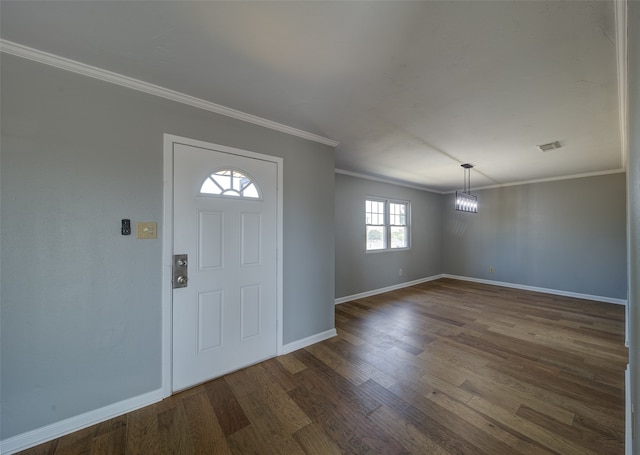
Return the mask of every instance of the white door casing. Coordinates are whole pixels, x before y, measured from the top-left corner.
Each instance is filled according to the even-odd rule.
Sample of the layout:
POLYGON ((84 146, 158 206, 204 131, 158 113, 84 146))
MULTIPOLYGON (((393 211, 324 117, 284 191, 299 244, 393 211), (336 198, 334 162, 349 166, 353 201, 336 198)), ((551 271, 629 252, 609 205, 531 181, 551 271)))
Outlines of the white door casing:
MULTIPOLYGON (((170 330, 170 343, 163 343, 168 350, 163 358, 172 365, 163 373, 165 396, 276 355, 282 348, 281 318, 282 306, 282 271, 279 250, 282 243, 281 176, 281 159, 178 137, 165 135, 165 167, 172 167, 171 218, 165 211, 165 226, 171 225, 171 232, 164 231, 170 242, 165 241, 165 268, 170 269, 172 254, 188 254, 188 284, 186 288, 169 289, 170 310, 163 313, 170 318, 170 328, 165 320, 164 327, 170 330), (252 179, 259 191, 258 199, 200 194, 201 185, 210 174, 223 168, 238 170, 252 179)), ((171 270, 165 270, 165 285, 171 286, 171 270)), ((165 198, 169 195, 165 179, 165 198)))

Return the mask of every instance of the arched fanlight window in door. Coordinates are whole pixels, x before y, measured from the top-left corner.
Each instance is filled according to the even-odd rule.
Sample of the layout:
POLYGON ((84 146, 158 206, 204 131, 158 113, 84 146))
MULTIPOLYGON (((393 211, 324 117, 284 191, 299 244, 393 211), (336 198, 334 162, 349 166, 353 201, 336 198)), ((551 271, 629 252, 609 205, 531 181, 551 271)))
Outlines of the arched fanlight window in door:
POLYGON ((215 172, 206 178, 200 189, 200 194, 238 197, 245 198, 259 199, 260 195, 256 184, 247 176, 238 170, 230 169, 223 169, 215 172))

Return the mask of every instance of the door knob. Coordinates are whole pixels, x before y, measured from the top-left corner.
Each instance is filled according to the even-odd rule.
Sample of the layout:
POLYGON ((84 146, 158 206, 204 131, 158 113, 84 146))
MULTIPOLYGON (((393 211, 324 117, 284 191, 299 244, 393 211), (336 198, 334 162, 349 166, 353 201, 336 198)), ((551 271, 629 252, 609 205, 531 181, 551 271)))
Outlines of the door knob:
POLYGON ((188 261, 188 256, 186 254, 173 255, 173 268, 172 272, 173 280, 173 289, 187 287, 188 275, 188 269, 187 265, 188 261))

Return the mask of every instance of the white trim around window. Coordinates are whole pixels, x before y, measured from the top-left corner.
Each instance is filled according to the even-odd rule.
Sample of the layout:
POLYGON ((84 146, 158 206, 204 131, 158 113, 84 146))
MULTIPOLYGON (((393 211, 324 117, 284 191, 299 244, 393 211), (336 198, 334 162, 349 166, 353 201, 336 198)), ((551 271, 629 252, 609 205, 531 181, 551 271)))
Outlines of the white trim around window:
POLYGON ((410 201, 401 200, 371 196, 366 196, 364 207, 365 223, 365 251, 369 253, 389 251, 396 251, 407 250, 411 248, 411 218, 410 201))

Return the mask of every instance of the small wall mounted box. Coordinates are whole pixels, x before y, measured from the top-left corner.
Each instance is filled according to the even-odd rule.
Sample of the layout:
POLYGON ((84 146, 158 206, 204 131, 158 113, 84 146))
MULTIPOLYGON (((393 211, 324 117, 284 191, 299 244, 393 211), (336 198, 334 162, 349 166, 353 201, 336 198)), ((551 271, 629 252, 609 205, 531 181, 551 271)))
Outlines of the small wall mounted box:
POLYGON ((121 235, 125 236, 131 234, 131 223, 130 219, 122 219, 121 222, 121 235))
POLYGON ((136 237, 139 239, 157 239, 157 222, 137 222, 136 225, 136 237))

